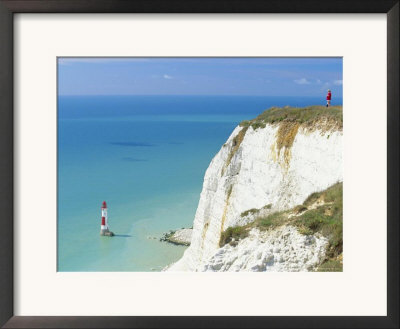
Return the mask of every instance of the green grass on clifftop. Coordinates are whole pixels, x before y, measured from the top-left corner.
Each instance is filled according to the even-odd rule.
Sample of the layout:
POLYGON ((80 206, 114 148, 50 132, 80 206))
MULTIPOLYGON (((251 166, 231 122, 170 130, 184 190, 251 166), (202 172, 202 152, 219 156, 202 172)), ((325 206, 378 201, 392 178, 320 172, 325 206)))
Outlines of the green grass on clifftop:
POLYGON ((265 127, 267 123, 272 123, 270 124, 278 123, 283 121, 288 122, 298 123, 312 128, 318 126, 317 123, 323 123, 331 128, 342 129, 343 125, 343 115, 342 106, 333 106, 328 108, 324 106, 316 105, 302 108, 288 107, 279 108, 277 107, 273 107, 265 111, 252 120, 248 120, 240 122, 240 126, 245 127, 251 126, 255 129, 265 127))

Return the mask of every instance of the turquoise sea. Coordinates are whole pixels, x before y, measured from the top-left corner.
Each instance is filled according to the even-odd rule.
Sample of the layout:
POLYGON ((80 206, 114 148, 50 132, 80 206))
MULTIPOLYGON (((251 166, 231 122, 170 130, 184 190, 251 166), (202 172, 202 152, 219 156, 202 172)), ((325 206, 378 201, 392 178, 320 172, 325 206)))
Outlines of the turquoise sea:
POLYGON ((257 97, 233 96, 58 96, 58 103, 58 271, 157 271, 180 258, 186 247, 159 242, 158 238, 168 230, 192 226, 202 186, 204 174, 211 160, 240 121, 252 118, 271 106, 302 106, 325 103, 324 98, 257 97), (100 207, 103 200, 107 201, 110 229, 117 235, 111 238, 100 236, 100 207))

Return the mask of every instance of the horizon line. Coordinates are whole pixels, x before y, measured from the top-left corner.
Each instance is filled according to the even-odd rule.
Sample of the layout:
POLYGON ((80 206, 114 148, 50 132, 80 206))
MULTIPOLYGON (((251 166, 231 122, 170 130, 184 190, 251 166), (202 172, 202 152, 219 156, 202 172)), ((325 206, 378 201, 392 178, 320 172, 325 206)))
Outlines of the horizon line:
MULTIPOLYGON (((325 95, 318 96, 310 95, 301 96, 279 95, 274 95, 252 94, 59 94, 56 96, 63 96, 61 97, 70 96, 223 96, 238 97, 242 96, 257 97, 301 97, 317 97, 325 98, 325 95)), ((344 96, 342 95, 340 96, 336 96, 341 98, 344 96)))

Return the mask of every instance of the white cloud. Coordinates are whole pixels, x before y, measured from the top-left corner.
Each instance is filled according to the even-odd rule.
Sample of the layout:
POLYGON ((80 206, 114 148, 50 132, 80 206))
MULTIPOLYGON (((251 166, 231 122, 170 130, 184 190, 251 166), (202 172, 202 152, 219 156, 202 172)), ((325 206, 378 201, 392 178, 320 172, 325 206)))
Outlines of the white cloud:
POLYGON ((163 77, 165 79, 173 79, 173 77, 166 74, 164 74, 163 77))
POLYGON ((317 79, 316 82, 317 84, 321 84, 323 82, 319 79, 317 79))
POLYGON ((310 83, 306 78, 302 78, 300 79, 294 80, 295 83, 301 85, 311 84, 310 83))
POLYGON ((343 83, 343 81, 341 80, 334 80, 333 83, 335 85, 342 85, 343 83))

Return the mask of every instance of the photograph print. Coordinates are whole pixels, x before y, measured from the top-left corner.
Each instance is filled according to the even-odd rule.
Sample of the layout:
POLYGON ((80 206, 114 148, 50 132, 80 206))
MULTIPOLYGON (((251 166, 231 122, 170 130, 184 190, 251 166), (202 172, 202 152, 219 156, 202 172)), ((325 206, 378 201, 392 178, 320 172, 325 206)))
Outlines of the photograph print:
POLYGON ((343 272, 343 79, 342 57, 77 57, 58 57, 57 62, 57 187, 57 272, 228 272, 343 272))

